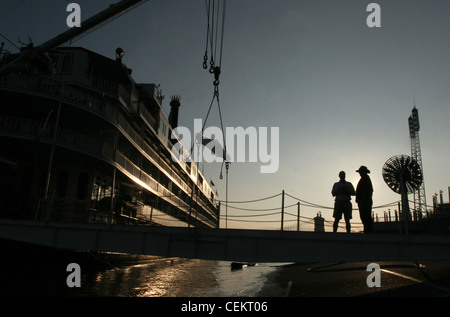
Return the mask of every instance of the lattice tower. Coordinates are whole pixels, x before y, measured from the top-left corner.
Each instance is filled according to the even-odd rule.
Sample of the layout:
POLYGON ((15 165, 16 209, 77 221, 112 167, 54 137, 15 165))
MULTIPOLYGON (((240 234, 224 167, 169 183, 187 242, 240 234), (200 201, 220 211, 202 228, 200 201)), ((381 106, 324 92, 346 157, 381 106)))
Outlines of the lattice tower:
MULTIPOLYGON (((408 120, 411 144, 411 155, 414 160, 418 163, 422 171, 423 176, 423 168, 421 151, 420 147, 420 143, 419 134, 420 126, 417 107, 416 109, 415 104, 413 110, 412 108, 412 113, 408 120)), ((418 212, 420 218, 426 213, 426 204, 425 183, 423 179, 419 189, 414 191, 414 210, 418 212)))

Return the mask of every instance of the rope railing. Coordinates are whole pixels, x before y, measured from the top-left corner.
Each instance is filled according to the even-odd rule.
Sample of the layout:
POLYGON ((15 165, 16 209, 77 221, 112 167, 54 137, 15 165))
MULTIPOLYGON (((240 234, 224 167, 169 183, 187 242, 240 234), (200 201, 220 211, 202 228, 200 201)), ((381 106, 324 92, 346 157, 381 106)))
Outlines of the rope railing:
POLYGON ((261 198, 252 200, 240 201, 233 201, 217 200, 218 201, 225 204, 230 203, 250 203, 255 202, 262 201, 274 198, 282 195, 282 193, 281 193, 261 198))
MULTIPOLYGON (((327 206, 310 202, 290 194, 284 192, 250 200, 232 201, 218 200, 222 207, 227 207, 232 211, 234 210, 240 212, 239 214, 227 213, 227 215, 221 215, 220 219, 226 221, 230 221, 238 223, 263 223, 267 224, 271 223, 278 226, 280 219, 276 216, 281 216, 281 230, 295 230, 299 230, 300 224, 309 226, 314 225, 315 218, 302 216, 300 215, 300 211, 304 212, 304 208, 309 208, 308 213, 311 213, 311 209, 321 214, 322 210, 333 210, 334 206, 327 206), (267 201, 281 196, 283 198, 281 204, 277 202, 278 206, 272 207, 267 207, 267 201), (264 202, 265 207, 242 207, 238 205, 242 204, 257 203, 264 202), (284 200, 285 196, 298 202, 285 206, 284 200), (288 223, 297 222, 297 225, 288 226, 284 229, 283 224, 288 223), (289 212, 293 207, 297 207, 297 213, 289 212), (268 219, 263 217, 271 217, 274 219, 268 219)), ((395 201, 389 203, 373 206, 372 210, 382 209, 388 209, 392 207, 400 206, 400 201, 395 201)), ((379 218, 377 214, 373 212, 373 217, 375 222, 381 222, 384 218, 384 222, 392 221, 385 216, 389 212, 385 210, 383 215, 379 218)), ((352 221, 352 228, 357 229, 363 227, 361 222, 353 218, 352 221)), ((324 226, 332 228, 334 220, 328 220, 324 219, 324 226)), ((337 227, 345 229, 345 225, 342 221, 342 226, 337 227)), ((351 209, 357 211, 358 207, 351 209)), ((398 219, 400 219, 400 210, 398 219)))

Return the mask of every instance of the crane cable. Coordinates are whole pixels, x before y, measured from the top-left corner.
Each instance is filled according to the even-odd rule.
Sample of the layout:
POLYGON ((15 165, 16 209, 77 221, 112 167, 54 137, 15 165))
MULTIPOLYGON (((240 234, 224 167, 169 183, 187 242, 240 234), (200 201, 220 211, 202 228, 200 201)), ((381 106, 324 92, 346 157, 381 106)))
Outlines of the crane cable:
MULTIPOLYGON (((226 7, 226 0, 223 0, 221 9, 220 4, 220 0, 205 0, 206 13, 207 17, 207 25, 206 38, 205 53, 203 59, 203 68, 208 70, 208 49, 210 50, 209 73, 214 74, 214 79, 213 83, 214 87, 214 93, 205 119, 202 126, 200 143, 197 145, 200 145, 203 137, 203 131, 215 100, 217 101, 219 116, 223 138, 223 150, 224 154, 223 157, 228 169, 227 155, 226 148, 226 143, 221 109, 219 95, 219 88, 222 60, 224 32, 226 7), (218 65, 216 62, 217 54, 217 47, 220 41, 218 65), (221 32, 219 40, 219 28, 221 32), (221 12, 221 21, 219 18, 221 12), (221 22, 221 27, 219 26, 221 22)), ((221 179, 223 178, 221 173, 221 179)))
POLYGON ((205 70, 208 69, 208 43, 210 46, 210 51, 209 72, 215 76, 214 85, 218 87, 219 79, 221 72, 222 60, 223 44, 225 23, 226 5, 227 0, 223 0, 222 7, 222 14, 221 21, 219 19, 221 8, 220 10, 219 0, 205 0, 206 11, 207 15, 207 26, 205 52, 203 59, 203 67, 205 70), (216 63, 217 53, 217 47, 219 44, 219 28, 221 33, 220 37, 219 58, 218 64, 216 63), (219 27, 220 23, 221 22, 221 27, 219 27))
MULTIPOLYGON (((208 110, 206 118, 203 124, 200 137, 201 145, 203 142, 203 131, 212 106, 215 99, 217 102, 222 133, 223 149, 222 152, 222 161, 219 178, 223 180, 223 173, 222 175, 224 164, 226 169, 226 202, 228 202, 228 172, 230 164, 228 160, 228 155, 226 145, 225 133, 222 116, 219 97, 219 87, 222 63, 222 58, 224 34, 226 7, 226 0, 222 0, 220 44, 219 41, 219 27, 220 23, 219 19, 220 13, 220 0, 205 0, 205 4, 207 17, 207 24, 205 52, 203 59, 203 68, 208 70, 208 46, 210 46, 210 52, 209 73, 214 74, 214 79, 213 83, 214 87, 214 91, 212 100, 208 110), (217 65, 217 46, 220 45, 219 50, 219 59, 217 65)), ((226 215, 228 212, 228 206, 226 206, 226 215)))

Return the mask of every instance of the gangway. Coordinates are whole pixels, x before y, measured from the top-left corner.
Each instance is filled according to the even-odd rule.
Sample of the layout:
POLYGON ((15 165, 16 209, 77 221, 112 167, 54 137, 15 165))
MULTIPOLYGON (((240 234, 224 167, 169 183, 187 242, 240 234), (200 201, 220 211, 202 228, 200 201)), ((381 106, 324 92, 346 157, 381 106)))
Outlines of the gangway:
POLYGON ((118 252, 134 254, 214 260, 249 262, 295 262, 336 261, 406 261, 429 260, 450 260, 450 235, 400 234, 376 233, 368 234, 350 233, 277 231, 271 230, 218 229, 196 228, 133 226, 129 225, 47 222, 25 220, 0 219, 0 238, 59 249, 80 250, 103 252, 118 252))

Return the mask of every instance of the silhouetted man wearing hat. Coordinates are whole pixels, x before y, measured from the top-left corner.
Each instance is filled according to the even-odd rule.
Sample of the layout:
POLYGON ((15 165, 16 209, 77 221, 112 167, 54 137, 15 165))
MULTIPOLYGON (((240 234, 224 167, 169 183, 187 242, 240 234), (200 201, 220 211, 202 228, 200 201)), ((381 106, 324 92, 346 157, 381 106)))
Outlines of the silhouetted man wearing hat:
POLYGON ((372 209, 372 203, 373 205, 372 196, 373 190, 372 183, 368 175, 370 172, 366 166, 362 166, 355 172, 359 172, 361 178, 357 185, 356 192, 356 201, 358 205, 361 220, 364 226, 364 232, 367 233, 372 232, 373 228, 372 209))

